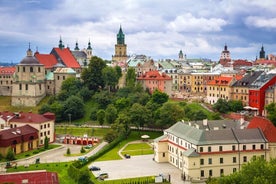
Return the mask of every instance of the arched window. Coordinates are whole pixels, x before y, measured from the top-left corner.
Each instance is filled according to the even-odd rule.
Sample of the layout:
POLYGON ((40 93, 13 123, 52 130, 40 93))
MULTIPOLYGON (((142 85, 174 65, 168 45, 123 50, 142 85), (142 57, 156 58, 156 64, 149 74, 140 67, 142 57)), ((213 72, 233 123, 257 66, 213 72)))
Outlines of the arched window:
POLYGON ((33 72, 33 67, 30 67, 30 72, 33 72))

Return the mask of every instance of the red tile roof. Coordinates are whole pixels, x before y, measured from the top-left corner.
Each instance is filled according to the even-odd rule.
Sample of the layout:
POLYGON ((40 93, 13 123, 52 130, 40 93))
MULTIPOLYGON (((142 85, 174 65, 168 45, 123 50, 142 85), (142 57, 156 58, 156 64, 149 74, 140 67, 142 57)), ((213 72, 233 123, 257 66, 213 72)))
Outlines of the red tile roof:
POLYGON ((64 49, 57 48, 53 48, 52 52, 51 52, 52 54, 54 50, 56 53, 61 59, 66 66, 66 67, 75 68, 80 68, 80 65, 73 55, 69 49, 70 48, 62 48, 64 49))
POLYGON ((263 132, 266 138, 269 142, 276 142, 276 128, 272 123, 272 122, 265 118, 263 117, 257 116, 253 118, 252 119, 247 127, 248 128, 260 128, 263 132))
POLYGON ((9 74, 13 74, 14 73, 16 69, 14 65, 13 67, 0 67, 0 75, 6 74, 5 75, 9 74))
POLYGON ((50 68, 54 68, 52 67, 57 64, 58 61, 57 60, 54 55, 50 54, 40 54, 37 52, 36 51, 35 56, 38 59, 39 63, 43 64, 44 65, 46 69, 50 68))
POLYGON ((221 76, 220 77, 209 82, 208 85, 214 85, 225 86, 229 86, 231 81, 232 81, 233 77, 229 77, 221 76))
POLYGON ((13 114, 16 116, 12 116, 14 117, 10 120, 10 122, 14 122, 31 123, 41 123, 53 120, 54 117, 51 117, 47 114, 42 115, 40 114, 35 114, 31 112, 21 112, 16 115, 17 114, 13 114))
POLYGON ((169 76, 165 73, 160 74, 159 71, 155 70, 153 71, 149 71, 142 75, 137 78, 139 80, 172 80, 170 76, 169 76))
POLYGON ((0 174, 0 182, 3 183, 9 183, 22 184, 23 182, 24 181, 28 183, 43 183, 47 184, 51 183, 52 184, 59 184, 58 176, 56 172, 38 171, 29 171, 27 172, 22 172, 10 173, 0 174))

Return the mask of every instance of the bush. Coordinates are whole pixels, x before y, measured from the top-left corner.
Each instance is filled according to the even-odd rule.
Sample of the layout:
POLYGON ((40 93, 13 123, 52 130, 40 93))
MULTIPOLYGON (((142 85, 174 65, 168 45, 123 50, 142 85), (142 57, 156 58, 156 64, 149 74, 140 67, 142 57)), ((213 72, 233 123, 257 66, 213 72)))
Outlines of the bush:
POLYGON ((83 153, 85 153, 86 152, 84 148, 85 147, 81 147, 81 148, 80 152, 83 153))
POLYGON ((15 160, 15 153, 11 150, 13 149, 9 149, 7 154, 6 159, 9 161, 15 160))
POLYGON ((70 148, 67 148, 67 150, 66 154, 69 155, 71 154, 70 148))

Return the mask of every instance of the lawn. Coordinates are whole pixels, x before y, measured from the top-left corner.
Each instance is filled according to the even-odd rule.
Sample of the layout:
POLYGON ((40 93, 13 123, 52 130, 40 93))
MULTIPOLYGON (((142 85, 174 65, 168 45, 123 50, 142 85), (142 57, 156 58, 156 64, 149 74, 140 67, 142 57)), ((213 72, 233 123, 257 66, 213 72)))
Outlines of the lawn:
POLYGON ((28 165, 30 166, 26 168, 23 166, 19 166, 16 168, 10 168, 6 171, 11 172, 27 171, 38 170, 46 170, 52 172, 57 172, 58 174, 60 184, 75 184, 75 183, 68 175, 67 170, 69 166, 72 163, 68 162, 62 162, 58 163, 48 163, 36 164, 28 165))
POLYGON ((90 137, 94 137, 93 136, 102 138, 103 137, 104 137, 106 133, 110 131, 110 128, 99 128, 83 127, 65 126, 56 124, 55 128, 56 134, 65 134, 77 136, 84 136, 82 135, 86 134, 90 137))
MULTIPOLYGON (((128 138, 120 143, 114 148, 96 160, 97 161, 115 160, 119 160, 122 159, 118 154, 119 150, 125 145, 130 142, 137 140, 141 140, 141 135, 142 135, 146 134, 150 136, 150 139, 154 139, 164 134, 162 133, 164 132, 151 132, 145 131, 138 132, 140 131, 133 131, 132 129, 131 133, 128 138)), ((135 154, 140 155, 141 155, 141 150, 140 150, 135 154)), ((136 146, 139 148, 140 145, 136 146)), ((145 153, 142 154, 146 154, 146 150, 145 152, 145 153)), ((147 154, 151 154, 152 153, 147 153, 147 154)))
POLYGON ((148 143, 144 142, 140 143, 131 143, 127 145, 121 153, 124 155, 124 154, 128 154, 132 156, 139 155, 153 154, 154 152, 152 148, 148 143))

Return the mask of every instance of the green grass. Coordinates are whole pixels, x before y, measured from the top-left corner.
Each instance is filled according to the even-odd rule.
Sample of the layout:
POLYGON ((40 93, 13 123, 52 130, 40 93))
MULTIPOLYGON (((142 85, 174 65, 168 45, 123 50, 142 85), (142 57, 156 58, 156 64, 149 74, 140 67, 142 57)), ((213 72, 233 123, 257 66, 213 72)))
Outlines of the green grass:
POLYGON ((84 127, 80 127, 64 126, 56 125, 55 128, 56 134, 65 134, 77 136, 84 136, 82 135, 87 134, 88 136, 103 137, 109 130, 110 132, 110 128, 94 128, 84 127))
MULTIPOLYGON (((141 140, 141 135, 142 135, 146 134, 150 136, 150 139, 154 139, 164 134, 161 132, 146 132, 140 131, 142 132, 135 131, 131 131, 131 133, 127 139, 121 142, 114 148, 96 160, 97 161, 115 160, 119 160, 122 159, 119 155, 118 153, 121 148, 126 144, 133 141, 137 140, 141 140)), ((140 152, 138 150, 136 154, 135 152, 134 154, 141 155, 141 149, 140 152)), ((150 154, 149 152, 147 153, 146 150, 144 154, 150 154)), ((133 155, 132 153, 131 155, 133 155)))
POLYGON ((154 152, 151 146, 147 143, 129 143, 131 144, 127 145, 121 153, 124 155, 124 154, 128 154, 132 156, 140 155, 153 154, 154 152))
POLYGON ((19 166, 16 168, 10 168, 6 171, 11 172, 27 171, 40 170, 46 170, 52 172, 57 172, 60 184, 75 184, 75 182, 68 176, 67 171, 68 168, 71 163, 72 162, 66 162, 68 163, 62 162, 58 163, 48 163, 36 164, 28 165, 30 166, 26 168, 23 166, 19 166))
POLYGON ((209 111, 201 106, 199 103, 187 103, 187 105, 186 106, 191 108, 194 109, 201 110, 207 115, 207 119, 212 120, 213 119, 212 115, 215 113, 209 111))

